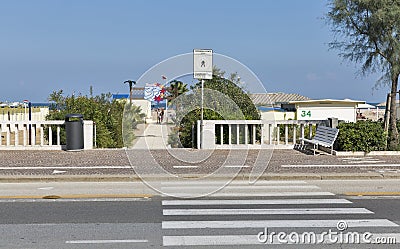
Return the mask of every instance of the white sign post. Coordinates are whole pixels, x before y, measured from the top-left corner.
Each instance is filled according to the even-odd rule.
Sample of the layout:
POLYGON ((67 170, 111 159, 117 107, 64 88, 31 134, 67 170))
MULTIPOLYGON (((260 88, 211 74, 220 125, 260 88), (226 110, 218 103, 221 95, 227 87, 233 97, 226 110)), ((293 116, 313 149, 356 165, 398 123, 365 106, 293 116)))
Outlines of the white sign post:
POLYGON ((200 144, 198 140, 198 148, 201 149, 203 148, 203 123, 204 107, 203 109, 204 103, 204 79, 212 79, 213 60, 212 62, 213 51, 210 49, 194 49, 193 52, 193 66, 194 78, 197 79, 201 80, 201 119, 200 140, 200 144))

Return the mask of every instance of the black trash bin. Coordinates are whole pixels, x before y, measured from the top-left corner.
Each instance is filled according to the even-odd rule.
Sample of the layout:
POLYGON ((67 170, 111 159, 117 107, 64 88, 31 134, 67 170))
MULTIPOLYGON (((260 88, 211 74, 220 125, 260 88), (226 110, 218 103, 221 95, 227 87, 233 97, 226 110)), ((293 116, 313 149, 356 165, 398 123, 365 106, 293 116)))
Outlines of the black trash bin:
POLYGON ((65 117, 66 142, 66 150, 69 151, 75 151, 82 150, 84 147, 83 126, 83 115, 79 114, 67 114, 65 117))

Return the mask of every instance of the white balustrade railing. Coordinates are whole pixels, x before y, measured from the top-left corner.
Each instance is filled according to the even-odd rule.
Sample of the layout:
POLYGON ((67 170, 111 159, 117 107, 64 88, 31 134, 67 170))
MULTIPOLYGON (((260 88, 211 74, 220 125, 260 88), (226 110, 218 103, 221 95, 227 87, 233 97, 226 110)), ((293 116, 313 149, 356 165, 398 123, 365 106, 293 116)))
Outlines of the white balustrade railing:
MULTIPOLYGON (((275 121, 249 120, 204 120, 203 125, 203 149, 216 149, 252 147, 257 148, 261 146, 279 146, 283 148, 291 148, 308 134, 308 138, 312 137, 313 127, 321 124, 325 125, 327 120, 313 121, 301 121, 297 120, 275 121)), ((25 149, 35 149, 60 150, 64 147, 61 143, 61 127, 65 125, 65 120, 57 121, 0 121, 0 150, 25 149)), ((84 121, 84 149, 92 149, 95 134, 93 131, 93 121, 84 121)), ((198 121, 197 130, 197 145, 200 149, 200 121, 198 121)))
MULTIPOLYGON (((64 146, 61 142, 61 127, 65 125, 65 120, 55 120, 53 121, 0 121, 0 150, 27 149, 61 150, 64 146)), ((84 149, 93 149, 93 121, 84 121, 84 149)))
POLYGON ((306 133, 310 139, 313 134, 313 127, 327 124, 327 120, 308 121, 302 120, 283 120, 279 121, 245 120, 203 120, 203 146, 200 145, 201 141, 200 129, 201 121, 198 121, 197 128, 197 147, 205 149, 224 149, 229 148, 258 147, 262 146, 267 147, 267 145, 274 146, 278 146, 282 148, 293 148, 294 145, 299 142, 301 138, 305 138, 306 133))

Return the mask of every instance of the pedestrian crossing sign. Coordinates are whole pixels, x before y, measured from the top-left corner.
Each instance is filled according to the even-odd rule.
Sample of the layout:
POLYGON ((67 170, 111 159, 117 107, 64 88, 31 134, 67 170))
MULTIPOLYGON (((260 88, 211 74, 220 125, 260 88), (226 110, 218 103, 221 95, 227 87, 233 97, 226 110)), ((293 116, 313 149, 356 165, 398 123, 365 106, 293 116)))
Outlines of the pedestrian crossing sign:
POLYGON ((212 62, 213 51, 210 49, 194 49, 193 52, 193 66, 194 78, 197 79, 212 79, 213 60, 212 62))

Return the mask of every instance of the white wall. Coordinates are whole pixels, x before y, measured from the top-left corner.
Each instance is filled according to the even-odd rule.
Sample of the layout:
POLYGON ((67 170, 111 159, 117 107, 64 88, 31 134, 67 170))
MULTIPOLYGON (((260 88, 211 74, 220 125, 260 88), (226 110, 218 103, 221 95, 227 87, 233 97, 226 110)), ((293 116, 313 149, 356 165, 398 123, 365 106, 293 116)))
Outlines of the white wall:
POLYGON ((261 119, 265 121, 283 120, 294 120, 295 118, 295 112, 279 112, 269 111, 267 112, 261 112, 261 119))
POLYGON ((94 125, 93 121, 91 121, 85 120, 84 122, 83 120, 84 126, 83 125, 84 131, 83 133, 84 137, 84 150, 93 149, 94 139, 94 129, 93 125, 94 125))
POLYGON ((147 100, 141 99, 135 99, 132 101, 133 105, 139 106, 144 114, 146 115, 145 117, 146 119, 150 119, 152 114, 151 113, 151 102, 147 100))
POLYGON ((338 118, 339 120, 343 120, 349 122, 356 122, 356 111, 355 104, 353 107, 349 106, 343 106, 337 105, 339 106, 298 106, 296 114, 297 120, 324 120, 330 118, 338 118))

